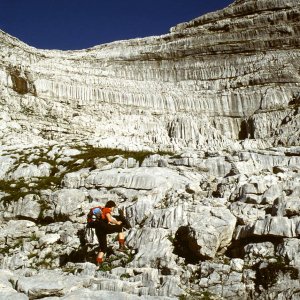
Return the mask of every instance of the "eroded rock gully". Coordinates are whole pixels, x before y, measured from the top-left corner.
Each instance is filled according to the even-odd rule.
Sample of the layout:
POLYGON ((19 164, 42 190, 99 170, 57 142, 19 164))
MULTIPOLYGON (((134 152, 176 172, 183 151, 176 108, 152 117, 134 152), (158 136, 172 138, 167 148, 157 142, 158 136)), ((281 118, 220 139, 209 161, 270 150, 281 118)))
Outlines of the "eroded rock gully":
POLYGON ((167 35, 116 42, 78 51, 38 50, 0 31, 0 194, 1 218, 0 245, 1 282, 0 299, 80 299, 109 297, 116 299, 298 299, 300 295, 299 274, 300 174, 300 120, 299 116, 300 50, 300 5, 298 0, 238 0, 226 8, 173 27, 167 35), (121 207, 125 207, 132 226, 128 232, 126 240, 132 251, 125 254, 116 251, 116 242, 110 237, 111 248, 102 270, 96 271, 94 260, 97 247, 96 240, 86 245, 82 238, 86 213, 92 205, 103 204, 112 199, 121 207))

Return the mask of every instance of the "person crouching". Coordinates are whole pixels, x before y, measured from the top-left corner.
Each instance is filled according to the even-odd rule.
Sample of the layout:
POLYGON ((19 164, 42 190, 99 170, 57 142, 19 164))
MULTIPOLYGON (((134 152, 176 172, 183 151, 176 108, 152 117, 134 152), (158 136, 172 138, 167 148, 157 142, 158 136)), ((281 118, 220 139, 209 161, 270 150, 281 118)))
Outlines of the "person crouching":
POLYGON ((126 250, 125 245, 125 239, 122 222, 117 220, 112 217, 112 213, 116 207, 115 201, 109 200, 106 204, 104 208, 102 208, 102 212, 101 219, 97 223, 95 227, 95 231, 99 244, 99 252, 96 259, 98 267, 99 265, 100 267, 104 259, 104 254, 107 253, 107 234, 118 233, 119 243, 119 250, 122 251, 126 250))

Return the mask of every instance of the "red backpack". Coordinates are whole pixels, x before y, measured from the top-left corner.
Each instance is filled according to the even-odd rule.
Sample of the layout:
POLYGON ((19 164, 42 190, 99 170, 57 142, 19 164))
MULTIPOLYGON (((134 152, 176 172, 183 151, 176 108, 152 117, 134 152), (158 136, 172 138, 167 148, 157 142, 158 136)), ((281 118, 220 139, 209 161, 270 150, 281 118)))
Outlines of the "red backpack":
POLYGON ((87 216, 87 227, 91 228, 95 228, 96 224, 96 223, 100 221, 102 216, 102 211, 103 207, 98 206, 96 207, 91 208, 87 216))

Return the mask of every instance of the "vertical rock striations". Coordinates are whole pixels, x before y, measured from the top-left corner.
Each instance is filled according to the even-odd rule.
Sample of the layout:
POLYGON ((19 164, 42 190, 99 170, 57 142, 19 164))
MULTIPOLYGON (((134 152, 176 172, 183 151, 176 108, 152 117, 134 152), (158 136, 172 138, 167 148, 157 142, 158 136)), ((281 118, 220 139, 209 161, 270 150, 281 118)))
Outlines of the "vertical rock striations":
MULTIPOLYGON (((1 31, 1 108, 24 129, 19 131, 52 139, 84 137, 102 145, 109 143, 140 147, 181 148, 189 146, 200 148, 239 148, 243 139, 262 139, 269 145, 297 145, 299 134, 299 25, 300 15, 298 1, 250 1, 236 1, 227 8, 172 27, 170 33, 162 36, 116 42, 78 51, 59 51, 39 50, 28 46, 1 31)), ((9 128, 3 135, 5 143, 9 143, 9 134, 13 129, 9 128)))

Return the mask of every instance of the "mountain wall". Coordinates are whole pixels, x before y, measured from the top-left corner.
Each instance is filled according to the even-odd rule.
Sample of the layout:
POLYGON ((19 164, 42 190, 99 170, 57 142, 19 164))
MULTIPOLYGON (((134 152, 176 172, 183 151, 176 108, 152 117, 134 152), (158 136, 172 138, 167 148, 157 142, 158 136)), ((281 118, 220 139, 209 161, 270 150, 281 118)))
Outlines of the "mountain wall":
POLYGON ((95 299, 110 298, 119 300, 230 299, 300 299, 300 257, 299 253, 300 215, 300 0, 237 0, 226 8, 175 26, 166 35, 115 42, 77 51, 42 50, 31 47, 0 30, 0 295, 0 299, 95 299), (108 236, 109 250, 100 269, 94 264, 99 247, 94 235, 85 235, 86 215, 91 207, 105 204, 110 199, 125 211, 132 228, 126 231, 127 252, 120 252, 114 235, 108 236))
POLYGON ((256 139, 259 148, 275 145, 296 145, 299 141, 299 20, 298 1, 238 1, 223 10, 209 14, 171 28, 170 33, 162 36, 116 42, 78 51, 52 51, 34 49, 1 31, 1 98, 2 118, 12 118, 22 129, 8 127, 2 134, 3 144, 9 144, 11 135, 15 136, 15 132, 45 139, 83 139, 102 146, 111 145, 130 148, 181 149, 186 147, 219 149, 227 147, 241 149, 244 139, 256 139))

